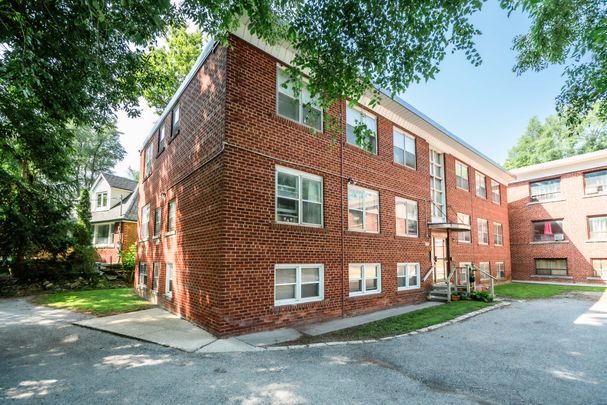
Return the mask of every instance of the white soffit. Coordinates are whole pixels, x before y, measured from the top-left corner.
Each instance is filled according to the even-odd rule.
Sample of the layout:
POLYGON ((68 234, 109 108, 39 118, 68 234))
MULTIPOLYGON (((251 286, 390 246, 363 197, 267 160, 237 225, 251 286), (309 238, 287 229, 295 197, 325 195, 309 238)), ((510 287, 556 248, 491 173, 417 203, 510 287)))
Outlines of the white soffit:
POLYGON ((561 175, 567 173, 594 169, 607 166, 607 149, 597 151, 575 156, 525 167, 514 169, 510 172, 517 178, 513 183, 561 175))
MULTIPOLYGON (((481 171, 488 176, 505 185, 514 180, 513 176, 498 164, 471 147, 433 121, 426 119, 423 115, 401 100, 392 98, 386 91, 382 91, 381 104, 370 109, 395 123, 401 127, 426 140, 432 148, 440 152, 448 153, 465 163, 481 171)), ((294 50, 286 43, 279 45, 272 46, 250 33, 246 26, 246 20, 240 26, 233 34, 282 62, 289 65, 294 56, 294 50)), ((368 107, 371 96, 366 94, 359 102, 368 107)))

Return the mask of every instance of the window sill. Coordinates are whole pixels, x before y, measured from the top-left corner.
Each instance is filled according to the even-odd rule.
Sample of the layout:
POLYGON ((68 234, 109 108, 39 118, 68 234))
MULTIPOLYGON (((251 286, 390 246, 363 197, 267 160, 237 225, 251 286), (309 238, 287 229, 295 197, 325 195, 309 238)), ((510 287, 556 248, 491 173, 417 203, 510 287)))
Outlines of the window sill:
POLYGON ((361 152, 372 157, 378 157, 378 153, 375 153, 364 149, 356 145, 351 144, 346 141, 344 144, 345 147, 356 151, 361 152))
POLYGON ((166 238, 172 236, 173 236, 177 233, 174 231, 169 232, 165 233, 164 237, 166 238))
POLYGON ((296 307, 301 305, 306 304, 321 302, 324 300, 324 297, 318 297, 318 298, 302 300, 296 301, 298 300, 292 300, 283 302, 279 302, 275 301, 274 306, 278 308, 282 308, 289 307, 289 306, 296 307))
POLYGON ((394 166, 404 168, 414 172, 416 172, 418 171, 417 167, 414 168, 407 165, 401 164, 397 162, 393 161, 392 162, 394 166))
POLYGON ((476 245, 481 246, 489 246, 489 243, 479 243, 476 245))
POLYGON ((586 240, 585 243, 606 243, 607 241, 607 239, 588 239, 590 240, 586 240))
POLYGON ((381 236, 381 233, 379 232, 362 231, 356 230, 347 229, 346 232, 346 234, 354 235, 367 236, 372 236, 376 237, 381 236))
POLYGON ((156 235, 155 237, 154 235, 152 239, 155 241, 159 240, 161 237, 161 235, 156 235))
POLYGON ((567 240, 563 240, 565 241, 532 241, 528 243, 531 245, 537 245, 554 244, 567 244, 570 242, 567 240))
POLYGON ((146 239, 141 239, 140 238, 139 243, 144 243, 150 240, 148 239, 150 238, 144 238, 146 239))
POLYGON ((534 274, 529 277, 534 278, 539 278, 558 279, 573 279, 573 276, 567 276, 549 275, 538 275, 534 274))
POLYGON ((498 244, 494 243, 494 246, 497 247, 502 247, 505 245, 501 244, 498 244))
POLYGON ((588 275, 587 280, 599 281, 603 281, 607 282, 607 277, 599 277, 593 276, 589 276, 588 275))
POLYGON ((293 230, 305 232, 317 232, 324 233, 329 231, 325 227, 321 226, 306 225, 293 223, 271 222, 271 228, 275 229, 286 230, 293 230))
POLYGON ((468 189, 466 189, 456 186, 456 190, 457 190, 463 191, 468 193, 471 191, 468 189))
POLYGON ((412 292, 421 290, 421 288, 420 286, 416 286, 414 287, 401 287, 397 289, 397 293, 401 293, 412 292))
POLYGON ((476 197, 483 200, 487 200, 487 198, 485 195, 484 197, 477 194, 475 194, 476 197))
POLYGON ((457 242, 460 244, 464 244, 469 245, 471 244, 471 241, 466 241, 458 240, 457 242))
POLYGON ((165 299, 172 300, 173 298, 173 294, 171 293, 165 293, 164 295, 165 299))
POLYGON ((416 239, 420 238, 419 234, 417 235, 413 235, 399 234, 394 235, 398 238, 416 239))
POLYGON ((349 293, 348 298, 349 299, 355 299, 369 297, 377 297, 382 295, 382 291, 372 291, 374 292, 356 293, 349 293))
POLYGON ((562 202, 567 201, 564 199, 554 199, 550 200, 536 201, 531 201, 527 203, 528 207, 530 205, 536 205, 541 204, 558 202, 562 202))
POLYGON ((115 246, 110 244, 105 244, 103 245, 94 245, 94 248, 112 248, 115 246))
POLYGON ((607 193, 599 193, 595 194, 591 194, 582 196, 582 198, 588 198, 603 197, 607 197, 607 193))
POLYGON ((280 114, 277 111, 275 115, 280 121, 285 121, 289 124, 296 127, 304 130, 309 133, 311 132, 312 130, 315 135, 322 134, 324 131, 324 123, 325 122, 321 121, 321 129, 319 130, 313 127, 307 125, 301 122, 297 121, 293 119, 280 114))
MULTIPOLYGON (((166 146, 162 146, 164 147, 160 150, 159 151, 156 155, 155 157, 158 158, 160 157, 162 153, 166 150, 166 146)), ((164 144, 164 139, 163 142, 164 144)))

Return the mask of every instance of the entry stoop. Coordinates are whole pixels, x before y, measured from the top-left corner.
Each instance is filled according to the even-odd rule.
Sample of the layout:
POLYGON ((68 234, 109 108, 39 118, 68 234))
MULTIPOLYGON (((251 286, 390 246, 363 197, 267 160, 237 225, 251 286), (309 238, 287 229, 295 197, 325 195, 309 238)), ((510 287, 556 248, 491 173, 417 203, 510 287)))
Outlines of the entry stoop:
POLYGON ((448 300, 448 287, 446 283, 434 283, 428 297, 428 301, 447 302, 448 300))

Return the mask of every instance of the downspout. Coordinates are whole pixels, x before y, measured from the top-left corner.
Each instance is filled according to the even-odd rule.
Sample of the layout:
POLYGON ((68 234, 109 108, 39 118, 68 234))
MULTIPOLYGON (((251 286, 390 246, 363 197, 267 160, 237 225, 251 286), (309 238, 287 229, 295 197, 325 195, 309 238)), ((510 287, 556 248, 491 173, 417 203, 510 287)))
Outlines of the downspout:
POLYGON ((340 186, 341 190, 340 194, 341 204, 341 307, 342 317, 346 316, 345 315, 345 239, 345 226, 344 211, 345 207, 344 202, 344 174, 343 170, 344 154, 343 120, 344 111, 343 110, 343 103, 340 103, 340 132, 339 134, 340 140, 339 144, 340 148, 340 186))

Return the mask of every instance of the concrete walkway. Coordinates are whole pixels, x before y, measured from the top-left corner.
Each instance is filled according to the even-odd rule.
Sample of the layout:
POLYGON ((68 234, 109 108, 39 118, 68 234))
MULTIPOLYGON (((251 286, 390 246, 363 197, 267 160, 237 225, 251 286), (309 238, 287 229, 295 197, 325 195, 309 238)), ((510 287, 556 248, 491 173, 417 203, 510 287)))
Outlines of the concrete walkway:
POLYGON ((276 344, 297 340, 304 335, 315 336, 348 328, 434 306, 442 304, 435 302, 426 302, 421 304, 409 305, 378 311, 372 313, 307 325, 297 328, 284 328, 254 333, 223 339, 219 339, 208 332, 179 317, 159 308, 133 312, 111 316, 83 320, 73 323, 80 326, 99 330, 179 349, 188 352, 212 353, 227 352, 240 352, 259 351, 276 344))

